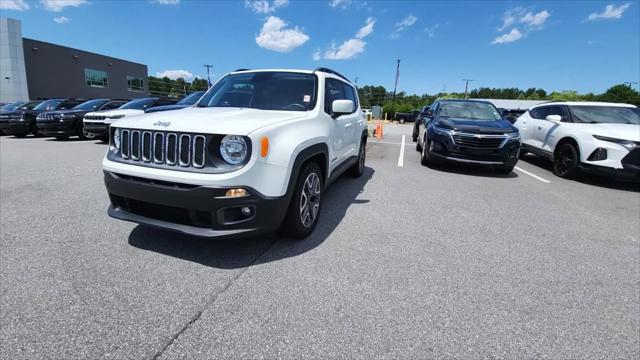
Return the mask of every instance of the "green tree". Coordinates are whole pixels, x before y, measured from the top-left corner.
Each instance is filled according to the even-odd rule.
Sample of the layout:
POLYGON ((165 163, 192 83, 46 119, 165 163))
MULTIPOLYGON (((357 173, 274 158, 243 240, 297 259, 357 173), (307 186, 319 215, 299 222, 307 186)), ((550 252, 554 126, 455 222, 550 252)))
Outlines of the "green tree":
POLYGON ((616 85, 610 88, 604 93, 598 96, 598 100, 608 102, 627 103, 636 105, 640 106, 640 92, 637 91, 626 85, 620 84, 621 85, 616 85))

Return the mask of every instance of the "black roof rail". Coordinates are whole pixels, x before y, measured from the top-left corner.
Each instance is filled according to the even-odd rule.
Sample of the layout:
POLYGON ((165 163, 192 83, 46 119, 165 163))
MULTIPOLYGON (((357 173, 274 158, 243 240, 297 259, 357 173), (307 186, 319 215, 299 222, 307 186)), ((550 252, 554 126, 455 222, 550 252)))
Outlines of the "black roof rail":
POLYGON ((318 67, 313 71, 314 73, 319 71, 322 72, 329 73, 337 76, 347 81, 348 82, 350 82, 348 78, 334 70, 324 67, 318 67))
POLYGON ((237 69, 232 72, 234 72, 247 71, 252 69, 241 68, 239 69, 237 69))

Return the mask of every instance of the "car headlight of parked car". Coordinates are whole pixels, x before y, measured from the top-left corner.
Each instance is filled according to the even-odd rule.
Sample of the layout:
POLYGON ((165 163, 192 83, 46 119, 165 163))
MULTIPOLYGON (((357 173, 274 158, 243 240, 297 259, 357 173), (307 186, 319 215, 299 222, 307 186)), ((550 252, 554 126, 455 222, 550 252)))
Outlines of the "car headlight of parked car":
POLYGON ((621 145, 630 151, 637 147, 640 147, 640 142, 636 142, 629 140, 613 138, 599 135, 591 135, 595 138, 599 140, 615 143, 621 145))
POLYGON ((519 132, 517 131, 515 132, 509 133, 507 134, 510 141, 511 140, 520 140, 521 137, 519 132))
POLYGON ((433 130, 437 133, 444 135, 451 135, 453 131, 452 129, 448 129, 436 126, 433 126, 433 130))
POLYGON ((228 163, 232 165, 238 165, 244 161, 248 153, 248 146, 246 141, 243 136, 233 135, 227 135, 221 140, 220 145, 220 154, 223 159, 228 163))
POLYGON ((125 115, 114 115, 110 116, 106 116, 107 119, 120 119, 125 117, 125 115))
POLYGON ((120 129, 115 129, 113 133, 113 144, 118 151, 120 147, 120 129))

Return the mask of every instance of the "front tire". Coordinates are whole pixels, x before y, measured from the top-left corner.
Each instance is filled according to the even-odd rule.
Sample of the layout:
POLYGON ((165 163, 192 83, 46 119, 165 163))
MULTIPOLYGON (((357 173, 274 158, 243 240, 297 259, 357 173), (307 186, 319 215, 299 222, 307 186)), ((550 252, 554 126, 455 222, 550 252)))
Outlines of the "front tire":
POLYGON ((321 198, 324 187, 324 183, 320 167, 314 161, 304 166, 297 180, 292 199, 283 224, 282 229, 285 235, 300 239, 307 237, 315 228, 318 222, 321 208, 321 198))
POLYGON ((364 172, 365 163, 366 157, 366 138, 362 138, 357 160, 356 164, 355 164, 349 169, 349 173, 352 177, 357 178, 362 176, 364 172))
POLYGON ((568 179, 573 178, 579 174, 579 164, 580 163, 578 151, 574 145, 570 143, 564 143, 557 148, 554 154, 554 172, 557 176, 568 179))
POLYGON ((425 135, 425 139, 421 148, 421 164, 424 166, 430 166, 431 164, 431 160, 429 155, 430 149, 430 143, 426 137, 425 135))

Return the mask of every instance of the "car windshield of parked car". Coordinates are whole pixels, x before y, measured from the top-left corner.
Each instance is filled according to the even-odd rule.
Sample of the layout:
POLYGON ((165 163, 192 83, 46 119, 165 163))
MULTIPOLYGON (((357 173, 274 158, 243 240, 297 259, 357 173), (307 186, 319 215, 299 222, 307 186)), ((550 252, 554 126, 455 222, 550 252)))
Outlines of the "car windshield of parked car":
POLYGON ((33 110, 40 111, 47 111, 56 109, 58 105, 59 105, 64 101, 61 99, 54 99, 52 100, 47 100, 34 107, 33 110))
POLYGON ((582 123, 603 123, 626 124, 631 124, 640 125, 640 116, 637 108, 609 106, 571 106, 570 108, 575 122, 582 123))
POLYGON ((498 112, 492 105, 483 103, 473 102, 444 102, 441 106, 438 112, 438 117, 457 118, 472 120, 479 120, 483 121, 490 120, 500 120, 501 116, 498 112))
POLYGON ((106 99, 95 99, 97 100, 93 100, 87 101, 78 105, 73 108, 75 110, 79 110, 92 111, 97 109, 104 105, 108 100, 106 99))
POLYGON ((33 102, 28 102, 20 106, 19 107, 17 110, 31 110, 35 108, 37 106, 43 102, 40 101, 31 101, 33 102))
POLYGON ((198 102, 199 107, 224 107, 251 108, 265 110, 298 111, 306 111, 314 108, 316 96, 316 77, 311 74, 284 72, 256 72, 228 75, 215 84, 198 102))
POLYGON ((125 104, 118 109, 127 109, 144 110, 156 103, 157 99, 155 98, 145 98, 143 99, 139 99, 133 100, 125 104))
POLYGON ((0 111, 7 112, 13 111, 26 103, 23 102, 19 102, 15 103, 5 104, 4 106, 0 107, 0 111))
POLYGON ((192 105, 196 103, 202 96, 204 92, 203 91, 199 91, 190 94, 186 96, 181 100, 176 104, 178 105, 192 105))

